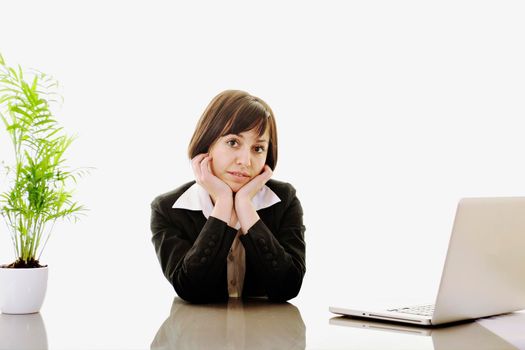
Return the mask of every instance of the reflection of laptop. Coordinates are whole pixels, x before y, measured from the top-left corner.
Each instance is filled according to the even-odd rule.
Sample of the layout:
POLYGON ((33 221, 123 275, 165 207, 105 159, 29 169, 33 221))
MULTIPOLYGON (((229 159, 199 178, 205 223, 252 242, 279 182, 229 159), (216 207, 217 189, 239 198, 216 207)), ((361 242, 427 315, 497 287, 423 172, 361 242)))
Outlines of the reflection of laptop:
POLYGON ((412 307, 402 307, 385 310, 365 310, 342 307, 330 307, 330 312, 345 315, 424 325, 435 325, 511 312, 525 308, 525 197, 509 197, 507 198, 466 198, 461 200, 458 205, 445 263, 435 304, 412 307))
POLYGON ((329 324, 334 325, 373 330, 416 335, 431 336, 435 350, 464 349, 471 349, 480 350, 489 349, 494 350, 517 349, 513 345, 477 322, 469 322, 447 327, 437 328, 420 327, 407 325, 405 326, 386 323, 386 322, 355 319, 344 317, 335 317, 330 319, 329 324))

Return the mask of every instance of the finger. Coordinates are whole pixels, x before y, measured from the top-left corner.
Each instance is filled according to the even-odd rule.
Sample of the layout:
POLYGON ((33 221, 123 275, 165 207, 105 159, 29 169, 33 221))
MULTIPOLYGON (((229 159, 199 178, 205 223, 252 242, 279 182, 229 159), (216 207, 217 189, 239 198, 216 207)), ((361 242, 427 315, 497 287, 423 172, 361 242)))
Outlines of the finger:
POLYGON ((201 163, 203 158, 206 157, 206 154, 200 154, 196 156, 191 160, 193 170, 196 177, 196 178, 200 179, 201 175, 200 163, 201 163))
POLYGON ((192 162, 192 167, 195 178, 197 183, 200 183, 201 181, 202 176, 199 164, 192 162))
POLYGON ((260 174, 260 175, 264 181, 265 184, 269 179, 270 179, 273 174, 273 172, 269 166, 267 165, 265 165, 263 169, 265 170, 260 174))
POLYGON ((208 172, 213 175, 214 175, 212 168, 213 160, 213 159, 210 155, 208 158, 208 172))
POLYGON ((270 167, 266 165, 263 167, 263 171, 256 177, 252 180, 254 185, 256 189, 256 191, 259 191, 266 183, 271 177, 273 173, 270 167))
POLYGON ((204 157, 200 164, 200 171, 203 178, 209 178, 209 176, 211 173, 209 169, 209 165, 210 157, 206 156, 207 157, 204 157))
POLYGON ((203 160, 202 159, 208 155, 207 153, 203 153, 199 154, 193 158, 191 159, 192 163, 199 163, 203 160))

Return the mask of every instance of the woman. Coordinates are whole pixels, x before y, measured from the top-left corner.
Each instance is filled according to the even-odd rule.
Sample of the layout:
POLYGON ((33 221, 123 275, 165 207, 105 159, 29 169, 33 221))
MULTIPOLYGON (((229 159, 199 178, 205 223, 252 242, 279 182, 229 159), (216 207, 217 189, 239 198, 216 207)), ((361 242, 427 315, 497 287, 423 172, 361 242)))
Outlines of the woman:
POLYGON ((274 301, 286 301, 296 296, 300 289, 305 271, 305 247, 301 205, 295 194, 295 190, 290 184, 270 179, 277 160, 277 132, 273 112, 265 102, 243 91, 227 90, 216 96, 210 103, 199 120, 188 150, 196 180, 185 184, 172 191, 157 197, 152 203, 151 229, 153 234, 152 239, 163 272, 181 298, 196 303, 224 301, 231 297, 248 297, 265 296, 274 301))

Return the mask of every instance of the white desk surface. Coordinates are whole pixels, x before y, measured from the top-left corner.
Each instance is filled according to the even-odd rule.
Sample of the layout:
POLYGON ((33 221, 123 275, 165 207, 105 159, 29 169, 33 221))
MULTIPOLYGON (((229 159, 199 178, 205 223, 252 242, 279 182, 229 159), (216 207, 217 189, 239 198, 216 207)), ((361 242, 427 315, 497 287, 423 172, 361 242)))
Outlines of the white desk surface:
POLYGON ((263 301, 232 301, 226 304, 200 305, 188 304, 176 296, 154 302, 147 302, 148 296, 144 294, 143 299, 130 304, 126 296, 103 303, 83 302, 79 300, 62 300, 60 307, 49 299, 40 313, 31 315, 0 315, 0 349, 376 349, 380 348, 399 349, 525 349, 525 313, 517 313, 435 329, 411 327, 398 327, 390 324, 343 318, 329 313, 326 301, 317 301, 313 298, 300 298, 284 304, 274 304, 263 301), (62 307, 69 302, 71 307, 62 307))

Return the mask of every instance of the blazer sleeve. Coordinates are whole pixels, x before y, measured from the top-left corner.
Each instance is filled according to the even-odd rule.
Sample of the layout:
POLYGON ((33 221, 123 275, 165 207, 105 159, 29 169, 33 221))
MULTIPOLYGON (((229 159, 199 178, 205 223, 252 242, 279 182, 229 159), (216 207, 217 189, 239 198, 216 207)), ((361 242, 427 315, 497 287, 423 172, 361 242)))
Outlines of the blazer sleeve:
POLYGON ((305 228, 303 224, 303 210, 293 188, 292 198, 284 212, 277 232, 272 233, 263 220, 258 220, 240 239, 245 248, 247 259, 251 259, 252 263, 258 274, 262 279, 263 285, 270 300, 279 302, 291 299, 298 295, 306 269, 305 262, 305 245, 304 236, 305 228))
POLYGON ((154 200, 151 205, 152 212, 151 219, 152 240, 162 269, 165 276, 172 285, 179 296, 189 302, 202 303, 226 300, 228 296, 226 287, 225 264, 226 258, 237 231, 230 227, 223 221, 210 216, 198 234, 197 238, 193 241, 189 233, 191 221, 182 209, 177 215, 168 215, 158 200, 154 200))

